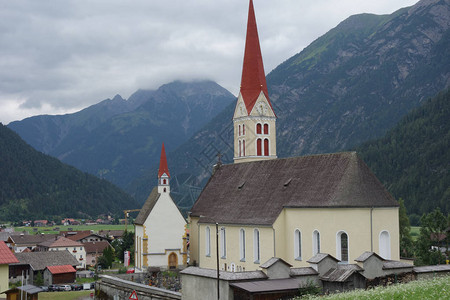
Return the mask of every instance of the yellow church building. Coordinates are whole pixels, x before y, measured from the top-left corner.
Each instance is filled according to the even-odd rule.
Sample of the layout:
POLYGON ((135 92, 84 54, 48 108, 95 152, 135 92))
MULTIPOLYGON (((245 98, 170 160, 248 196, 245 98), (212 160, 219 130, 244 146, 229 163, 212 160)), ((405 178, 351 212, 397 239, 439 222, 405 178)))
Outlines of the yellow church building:
POLYGON ((319 253, 327 253, 337 258, 341 264, 351 263, 366 251, 375 252, 384 259, 399 260, 399 231, 398 204, 355 152, 325 154, 279 159, 276 154, 276 114, 270 101, 264 71, 253 4, 250 0, 241 86, 233 118, 234 130, 234 164, 216 165, 213 174, 192 208, 189 216, 190 228, 190 262, 201 268, 216 269, 216 254, 218 250, 220 270, 234 272, 261 270, 260 266, 275 256, 295 268, 308 266, 308 260, 319 253), (218 238, 218 249, 216 247, 216 225, 218 238))

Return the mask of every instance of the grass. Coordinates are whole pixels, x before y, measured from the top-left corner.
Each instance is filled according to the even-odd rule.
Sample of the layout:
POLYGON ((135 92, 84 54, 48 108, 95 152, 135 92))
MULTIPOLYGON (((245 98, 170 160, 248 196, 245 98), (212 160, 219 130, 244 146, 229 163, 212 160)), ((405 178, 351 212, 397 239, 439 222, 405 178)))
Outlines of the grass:
MULTIPOLYGON (((125 225, 110 225, 99 224, 95 225, 67 225, 69 226, 58 225, 51 227, 31 227, 23 226, 13 228, 17 232, 26 231, 32 234, 39 232, 40 233, 53 234, 57 234, 61 231, 68 231, 69 229, 75 231, 91 230, 95 232, 102 230, 125 230, 125 225), (52 230, 58 226, 59 230, 60 231, 52 230)), ((134 226, 129 224, 128 223, 127 230, 134 232, 134 226)))
POLYGON ((39 299, 42 300, 73 300, 81 298, 82 299, 90 295, 90 293, 93 293, 93 290, 87 290, 83 291, 70 291, 50 292, 45 292, 39 293, 39 299))
POLYGON ((385 287, 380 286, 370 290, 358 290, 350 292, 334 294, 329 296, 313 296, 300 299, 323 299, 327 300, 344 299, 357 299, 370 300, 393 299, 411 299, 415 300, 430 299, 450 299, 450 276, 445 276, 443 277, 438 277, 428 280, 419 280, 404 284, 398 284, 385 287))

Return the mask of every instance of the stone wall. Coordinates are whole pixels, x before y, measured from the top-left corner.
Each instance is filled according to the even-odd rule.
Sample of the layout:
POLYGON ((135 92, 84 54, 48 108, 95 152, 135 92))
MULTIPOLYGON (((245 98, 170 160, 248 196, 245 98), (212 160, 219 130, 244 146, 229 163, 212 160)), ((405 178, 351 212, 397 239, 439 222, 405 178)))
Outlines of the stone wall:
POLYGON ((133 291, 136 291, 137 296, 139 300, 154 300, 158 299, 179 300, 181 299, 181 293, 171 291, 159 288, 153 287, 138 283, 114 277, 106 275, 101 276, 101 280, 97 282, 95 288, 96 292, 96 299, 111 300, 128 299, 131 295, 133 291))

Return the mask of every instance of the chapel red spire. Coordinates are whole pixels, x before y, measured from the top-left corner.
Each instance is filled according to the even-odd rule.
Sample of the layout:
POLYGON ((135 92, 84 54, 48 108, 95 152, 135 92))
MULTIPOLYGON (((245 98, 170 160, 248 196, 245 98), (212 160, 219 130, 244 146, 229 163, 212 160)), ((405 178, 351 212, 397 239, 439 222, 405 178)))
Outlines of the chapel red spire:
POLYGON ((249 9, 246 40, 244 56, 243 67, 240 91, 247 109, 249 115, 261 91, 264 93, 270 105, 271 105, 268 93, 263 63, 260 46, 254 9, 252 0, 249 1, 249 9))
POLYGON ((169 178, 170 176, 167 161, 165 150, 164 143, 162 145, 160 161, 159 169, 158 174, 158 178, 159 178, 165 173, 169 178))

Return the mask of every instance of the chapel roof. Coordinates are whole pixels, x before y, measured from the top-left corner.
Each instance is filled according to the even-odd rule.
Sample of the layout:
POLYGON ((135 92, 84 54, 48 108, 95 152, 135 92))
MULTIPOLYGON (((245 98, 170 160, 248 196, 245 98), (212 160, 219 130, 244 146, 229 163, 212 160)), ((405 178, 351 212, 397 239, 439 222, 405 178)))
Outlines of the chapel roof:
POLYGON ((161 152, 160 163, 158 173, 158 178, 159 178, 165 173, 169 178, 170 176, 170 175, 168 167, 167 160, 166 156, 164 143, 163 142, 161 152))
POLYGON ((158 193, 158 188, 154 187, 152 191, 141 209, 137 217, 136 218, 134 223, 138 225, 143 225, 145 222, 150 213, 157 202, 161 194, 158 193))
POLYGON ((280 213, 285 208, 341 208, 398 207, 398 204, 355 152, 342 152, 344 153, 325 154, 279 159, 257 161, 235 164, 223 165, 216 169, 191 210, 191 217, 201 217, 199 222, 209 223, 213 221, 224 224, 272 225, 280 213))
POLYGON ((248 18, 246 39, 243 64, 240 92, 244 101, 248 114, 251 112, 261 92, 263 92, 270 105, 271 105, 269 98, 263 63, 259 40, 255 14, 252 0, 250 0, 248 18))

